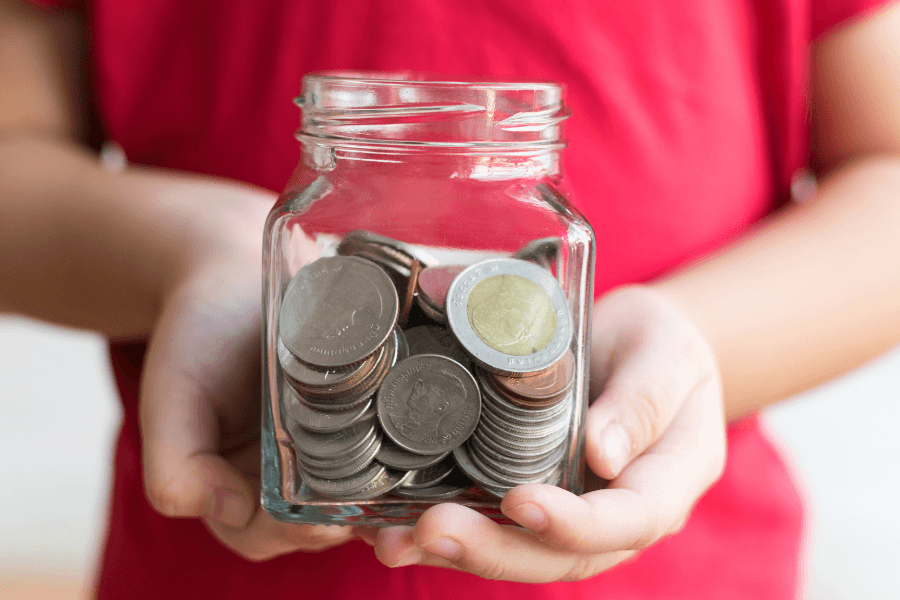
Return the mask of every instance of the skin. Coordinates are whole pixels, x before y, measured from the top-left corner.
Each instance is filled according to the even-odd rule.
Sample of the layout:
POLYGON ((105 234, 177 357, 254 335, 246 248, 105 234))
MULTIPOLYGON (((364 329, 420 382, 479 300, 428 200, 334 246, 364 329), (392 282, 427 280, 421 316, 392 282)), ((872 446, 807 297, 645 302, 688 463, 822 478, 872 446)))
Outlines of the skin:
POLYGON ((372 529, 290 525, 274 521, 259 507, 258 384, 260 258, 259 235, 274 194, 232 181, 137 167, 111 174, 82 143, 87 118, 83 62, 83 25, 77 15, 37 13, 10 0, 0 2, 0 309, 121 338, 150 338, 140 404, 146 494, 155 508, 167 516, 201 518, 222 543, 253 561, 296 551, 318 551, 359 537, 374 545, 377 557, 388 566, 423 564, 465 570, 484 577, 522 581, 579 580, 613 566, 682 526, 696 501, 720 475, 725 459, 725 424, 852 368, 896 344, 900 327, 900 197, 900 10, 897 6, 823 37, 812 49, 812 162, 821 181, 814 197, 773 214, 741 240, 659 281, 617 289, 600 299, 595 307, 591 375, 596 398, 589 411, 586 458, 593 473, 612 480, 608 489, 598 490, 595 477, 581 497, 547 485, 522 485, 506 495, 501 509, 523 528, 501 526, 463 507, 447 503, 428 509, 415 526, 372 529))

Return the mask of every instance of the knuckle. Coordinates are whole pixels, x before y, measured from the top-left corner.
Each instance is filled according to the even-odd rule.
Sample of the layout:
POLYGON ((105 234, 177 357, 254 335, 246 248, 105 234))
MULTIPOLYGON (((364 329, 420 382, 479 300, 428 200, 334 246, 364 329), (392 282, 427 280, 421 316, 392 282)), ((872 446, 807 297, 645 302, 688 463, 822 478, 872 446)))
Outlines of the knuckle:
POLYGON ((579 581, 594 576, 598 570, 595 565, 595 557, 583 555, 577 557, 571 567, 563 576, 560 580, 570 582, 579 581))
POLYGON ((507 570, 503 558, 503 554, 497 554, 490 562, 480 569, 478 575, 483 578, 493 580, 503 580, 507 570))
POLYGON ((188 516, 189 508, 185 503, 185 499, 181 495, 174 479, 170 479, 162 481, 154 478, 149 478, 145 487, 145 493, 149 502, 154 509, 161 514, 172 517, 183 516, 188 516))
POLYGON ((663 537, 666 533, 667 528, 664 524, 664 520, 661 515, 658 509, 651 504, 647 503, 644 508, 644 517, 642 526, 632 545, 632 549, 640 550, 649 547, 663 537))
POLYGON ((670 396, 666 388, 654 381, 644 380, 635 385, 632 392, 632 401, 630 405, 633 413, 632 435, 635 442, 642 447, 646 447, 658 438, 667 423, 671 405, 670 396))

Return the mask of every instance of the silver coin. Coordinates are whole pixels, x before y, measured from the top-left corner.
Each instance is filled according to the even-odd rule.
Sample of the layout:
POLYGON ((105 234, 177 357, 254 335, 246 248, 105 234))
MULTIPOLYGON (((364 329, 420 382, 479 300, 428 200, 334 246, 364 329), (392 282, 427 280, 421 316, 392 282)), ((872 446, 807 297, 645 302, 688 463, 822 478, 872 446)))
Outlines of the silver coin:
POLYGON ((491 404, 497 408, 499 412, 529 420, 533 418, 550 418, 568 410, 567 401, 571 401, 571 396, 552 406, 540 409, 530 409, 520 407, 511 403, 500 395, 495 389, 490 381, 480 369, 476 374, 481 389, 483 393, 483 402, 491 404))
POLYGON ((405 332, 410 355, 429 354, 436 354, 445 356, 452 359, 469 368, 471 364, 470 359, 451 332, 444 327, 436 325, 422 325, 409 329, 405 332))
POLYGON ((451 450, 464 442, 472 433, 477 425, 481 409, 480 391, 474 378, 464 366, 444 356, 425 354, 411 357, 397 364, 385 378, 377 394, 378 419, 387 435, 399 446, 414 453, 437 454, 451 450))
POLYGON ((452 472, 442 481, 436 485, 422 488, 397 487, 394 491, 395 495, 412 499, 433 501, 450 499, 458 496, 466 492, 473 485, 457 468, 452 472))
POLYGON ((411 471, 412 475, 406 480, 402 487, 409 488, 417 488, 430 487, 439 483, 451 473, 456 466, 454 459, 449 458, 434 466, 411 471))
POLYGON ((350 453, 356 450, 369 440, 377 428, 375 421, 356 423, 337 432, 327 434, 310 432, 288 420, 287 427, 297 449, 308 456, 325 460, 350 453))
POLYGON ((506 465, 511 468, 520 467, 530 467, 548 458, 566 447, 565 445, 558 446, 536 456, 532 456, 517 454, 514 456, 494 449, 487 444, 479 437, 473 435, 468 441, 470 445, 470 452, 476 453, 484 459, 492 464, 501 464, 506 465))
POLYGON ((503 485, 491 478, 486 474, 472 461, 466 444, 465 444, 453 450, 453 455, 456 462, 461 471, 478 486, 487 491, 491 488, 503 487, 503 485))
POLYGON ((390 467, 402 470, 413 470, 420 469, 434 465, 438 463, 449 455, 449 451, 440 454, 432 455, 425 455, 413 453, 401 448, 391 441, 386 435, 382 442, 381 448, 376 458, 380 462, 390 467))
POLYGON ((336 479, 316 477, 304 471, 302 466, 298 465, 298 469, 305 484, 311 489, 323 495, 334 497, 342 497, 365 489, 379 480, 388 470, 382 465, 374 462, 362 471, 349 477, 336 479))
POLYGON ((353 492, 339 495, 341 500, 353 500, 357 501, 375 498, 385 494, 397 488, 412 475, 408 472, 387 470, 360 489, 353 492))
POLYGON ((404 360, 410 356, 410 347, 408 341, 408 337, 404 331, 399 327, 397 327, 394 332, 397 342, 397 347, 395 355, 391 364, 393 365, 400 361, 404 360))
POLYGON ((548 439, 557 436, 563 430, 567 429, 569 425, 568 419, 563 419, 555 420, 547 424, 534 424, 526 426, 521 426, 513 424, 506 420, 499 418, 488 411, 482 411, 482 420, 488 420, 499 429, 509 434, 511 439, 519 439, 528 440, 538 438, 544 438, 548 439))
POLYGON ((438 307, 426 301, 419 300, 417 296, 417 304, 424 315, 436 323, 443 325, 447 324, 447 320, 446 313, 443 307, 438 307))
POLYGON ((527 419, 505 413, 495 405, 485 399, 487 395, 483 394, 483 402, 482 409, 483 413, 490 413, 494 417, 505 421, 512 425, 526 427, 548 426, 559 421, 568 421, 570 418, 570 411, 566 410, 549 417, 540 417, 532 419, 527 419))
POLYGON ((539 238, 531 242, 524 246, 512 256, 515 258, 532 262, 546 269, 550 270, 557 265, 557 260, 559 259, 563 241, 555 237, 539 238))
POLYGON ((286 376, 304 385, 321 387, 338 385, 360 374, 367 366, 365 361, 350 366, 340 367, 318 367, 306 364, 297 359, 284 344, 279 337, 277 344, 277 353, 279 361, 286 376))
POLYGON ((365 420, 376 415, 374 403, 371 397, 351 410, 336 412, 326 412, 315 409, 300 401, 295 393, 289 389, 285 395, 287 402, 285 409, 287 415, 303 428, 318 433, 331 433, 347 427, 359 421, 365 420))
POLYGON ((562 458, 565 449, 561 448, 549 456, 533 465, 511 468, 503 463, 493 461, 479 452, 474 447, 470 447, 470 457, 485 473, 494 479, 503 483, 510 484, 532 483, 540 481, 553 469, 558 467, 562 458))
POLYGON ((478 427, 474 435, 477 435, 485 442, 496 448, 498 446, 522 455, 536 455, 551 450, 568 438, 568 432, 566 432, 558 438, 548 439, 540 438, 532 440, 512 440, 501 431, 499 432, 491 426, 478 427))
POLYGON ((361 455, 353 460, 341 465, 334 465, 327 468, 323 468, 312 465, 300 458, 300 461, 305 471, 314 476, 331 479, 338 479, 351 476, 361 471, 371 463, 372 463, 377 452, 380 447, 380 436, 375 438, 371 444, 367 447, 361 455))
POLYGON ((343 453, 330 455, 326 457, 310 455, 295 447, 297 457, 305 464, 309 464, 320 470, 327 470, 345 466, 350 463, 355 461, 369 451, 372 445, 380 441, 382 435, 380 429, 376 428, 365 437, 360 444, 343 453))
POLYGON ((479 429, 490 433, 500 439, 519 444, 527 447, 532 445, 541 446, 545 442, 549 443, 554 440, 558 441, 568 434, 568 423, 562 423, 552 430, 548 431, 537 431, 521 433, 512 430, 508 425, 496 423, 489 414, 484 414, 479 424, 479 429))
POLYGON ((411 259, 416 260, 426 267, 435 266, 440 262, 425 250, 395 239, 364 230, 355 230, 345 234, 336 251, 340 254, 353 254, 356 249, 367 247, 380 246, 387 247, 411 259))
POLYGON ((573 334, 572 321, 565 295, 557 282, 549 272, 529 262, 510 258, 487 259, 469 267, 458 275, 451 285, 446 303, 447 319, 451 329, 467 352, 483 367, 490 371, 509 375, 524 374, 547 368, 561 358, 569 348, 573 334))
POLYGON ((393 283, 380 267, 369 261, 353 257, 334 256, 321 258, 301 268, 288 285, 284 295, 280 315, 279 334, 287 349, 303 362, 326 367, 346 366, 360 361, 382 346, 393 330, 398 316, 399 300, 393 283))

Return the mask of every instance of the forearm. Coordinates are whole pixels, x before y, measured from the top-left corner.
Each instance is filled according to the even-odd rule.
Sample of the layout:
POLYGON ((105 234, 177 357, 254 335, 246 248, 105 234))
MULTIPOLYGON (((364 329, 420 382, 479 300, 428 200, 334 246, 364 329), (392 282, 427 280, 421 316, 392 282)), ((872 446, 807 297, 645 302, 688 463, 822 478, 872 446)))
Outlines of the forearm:
MULTIPOLYGON (((256 214, 261 214, 272 200, 267 194, 214 180, 149 169, 129 169, 120 174, 107 173, 93 155, 73 142, 25 135, 0 143, 0 280, 0 311, 18 313, 69 326, 96 330, 113 337, 139 337, 147 334, 154 323, 162 295, 186 268, 187 263, 216 243, 217 222, 229 217, 228 204, 249 203, 256 214), (211 205, 215 203, 224 214, 213 217, 211 205)), ((261 230, 254 226, 253 236, 260 240, 261 230)))
POLYGON ((900 157, 882 156, 849 163, 821 180, 816 198, 778 212, 737 243, 707 259, 653 284, 691 317, 712 344, 722 372, 727 416, 731 421, 831 378, 885 351, 900 341, 900 190, 900 157))

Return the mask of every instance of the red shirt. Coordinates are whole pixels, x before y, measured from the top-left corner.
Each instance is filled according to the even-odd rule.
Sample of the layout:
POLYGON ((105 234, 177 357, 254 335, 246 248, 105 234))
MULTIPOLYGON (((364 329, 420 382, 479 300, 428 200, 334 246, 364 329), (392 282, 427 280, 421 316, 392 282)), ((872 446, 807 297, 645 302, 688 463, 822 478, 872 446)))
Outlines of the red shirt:
MULTIPOLYGON (((885 0, 756 0, 747 2, 564 0, 343 0, 336 2, 265 0, 95 0, 87 5, 92 31, 95 93, 107 138, 120 142, 133 162, 226 176, 280 191, 300 157, 293 133, 300 115, 289 100, 300 92, 302 73, 322 69, 411 70, 565 82, 573 115, 565 130, 571 144, 564 154, 564 168, 575 199, 597 232, 597 294, 619 284, 650 279, 735 237, 787 198, 791 174, 805 163, 808 138, 805 101, 808 44, 816 35, 885 0)), ((416 567, 389 570, 376 561, 370 548, 358 541, 318 554, 295 554, 259 564, 247 562, 219 544, 197 520, 171 520, 154 513, 143 496, 136 406, 143 347, 113 346, 112 358, 125 410, 116 456, 112 515, 98 591, 100 598, 459 598, 672 598, 787 599, 796 596, 803 510, 788 470, 754 419, 730 428, 727 466, 723 477, 699 502, 684 530, 643 552, 637 559, 584 582, 532 585, 487 581, 453 571, 416 567)))

